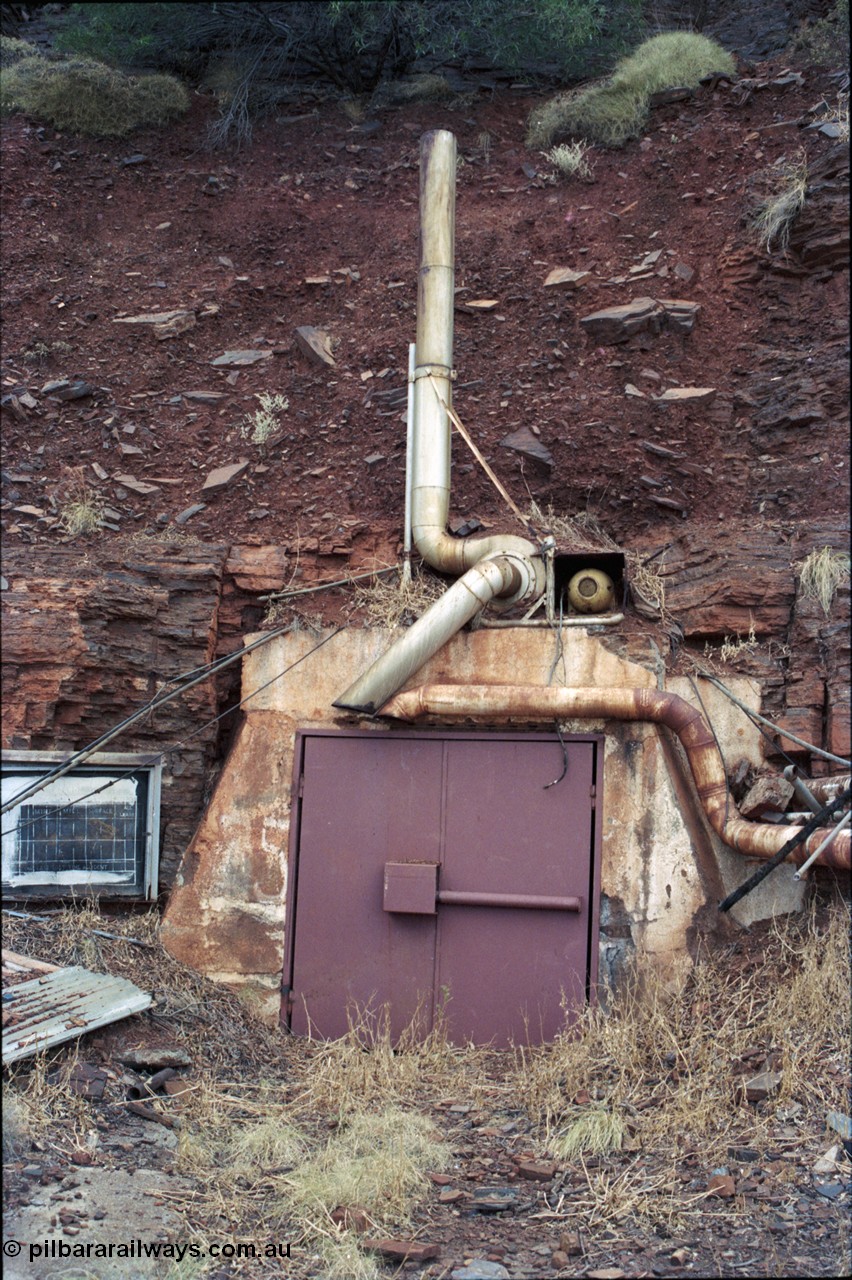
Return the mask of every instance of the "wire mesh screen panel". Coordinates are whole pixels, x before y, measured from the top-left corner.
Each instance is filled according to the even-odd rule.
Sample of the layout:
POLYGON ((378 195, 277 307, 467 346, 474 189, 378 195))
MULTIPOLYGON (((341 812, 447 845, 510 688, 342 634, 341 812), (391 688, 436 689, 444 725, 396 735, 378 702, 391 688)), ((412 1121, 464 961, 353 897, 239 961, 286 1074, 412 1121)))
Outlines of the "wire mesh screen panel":
POLYGON ((96 872, 108 872, 122 876, 134 876, 136 867, 136 805, 129 803, 77 805, 68 809, 58 805, 22 805, 13 875, 82 870, 96 872))
POLYGON ((81 767, 50 781, 32 795, 26 794, 49 770, 49 765, 40 768, 3 761, 2 804, 11 806, 2 817, 2 877, 4 890, 43 893, 83 890, 140 895, 155 888, 159 772, 148 769, 110 769, 81 767))

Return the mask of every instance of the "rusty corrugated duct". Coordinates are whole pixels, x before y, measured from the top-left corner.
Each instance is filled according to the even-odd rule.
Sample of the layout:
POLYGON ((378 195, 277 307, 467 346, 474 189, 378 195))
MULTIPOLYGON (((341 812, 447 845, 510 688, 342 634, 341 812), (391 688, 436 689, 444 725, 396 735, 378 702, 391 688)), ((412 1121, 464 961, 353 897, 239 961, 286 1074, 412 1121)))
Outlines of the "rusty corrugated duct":
POLYGON ((545 564, 536 546, 525 538, 508 534, 456 539, 449 532, 451 432, 446 406, 451 405, 454 304, 454 259, 456 140, 451 131, 437 130, 422 135, 420 159, 420 242, 410 484, 412 539, 421 557, 441 573, 462 575, 419 621, 334 702, 335 707, 373 714, 415 671, 491 601, 498 600, 507 605, 535 600, 546 590, 545 564))
MULTIPOLYGON (((554 719, 609 719, 661 723, 673 731, 684 748, 701 803, 711 826, 726 844, 751 857, 770 858, 799 831, 797 827, 754 823, 741 818, 728 794, 724 768, 712 733, 700 712, 676 694, 643 688, 561 688, 513 685, 451 685, 433 684, 399 693, 382 706, 380 715, 410 721, 428 714, 446 718, 491 718, 508 716, 533 720, 554 719)), ((849 831, 838 832, 816 861, 821 865, 848 870, 851 864, 849 831)), ((820 829, 801 842, 791 860, 804 862, 830 834, 820 829)))

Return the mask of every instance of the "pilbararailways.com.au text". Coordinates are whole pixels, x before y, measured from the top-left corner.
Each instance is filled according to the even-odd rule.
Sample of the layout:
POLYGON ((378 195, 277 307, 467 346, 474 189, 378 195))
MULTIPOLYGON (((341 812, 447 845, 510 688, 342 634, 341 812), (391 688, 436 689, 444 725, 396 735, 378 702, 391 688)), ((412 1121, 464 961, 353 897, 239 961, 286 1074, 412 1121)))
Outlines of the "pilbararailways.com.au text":
POLYGON ((38 1243, 29 1244, 10 1240, 4 1241, 3 1254, 8 1258, 27 1254, 30 1262, 42 1259, 142 1259, 147 1258, 182 1261, 186 1258, 197 1260, 206 1258, 223 1259, 258 1259, 281 1260, 291 1258, 291 1244, 271 1241, 264 1244, 242 1243, 213 1243, 203 1247, 197 1243, 181 1244, 158 1242, 147 1242, 136 1239, 121 1243, 70 1242, 52 1239, 46 1239, 38 1243))

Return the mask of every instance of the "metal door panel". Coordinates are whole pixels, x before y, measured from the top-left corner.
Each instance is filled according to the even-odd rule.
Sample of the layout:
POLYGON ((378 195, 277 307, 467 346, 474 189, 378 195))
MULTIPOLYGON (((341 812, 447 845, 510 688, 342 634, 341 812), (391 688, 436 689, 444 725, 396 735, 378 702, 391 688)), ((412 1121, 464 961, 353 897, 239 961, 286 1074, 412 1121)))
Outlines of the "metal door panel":
POLYGON ((564 1024, 564 1006, 583 1000, 587 964, 594 744, 567 742, 568 768, 563 779, 550 787, 564 767, 563 747, 555 738, 552 743, 537 741, 452 742, 447 745, 444 856, 440 880, 441 891, 531 895, 544 898, 581 899, 581 910, 533 910, 443 905, 439 909, 436 997, 449 996, 446 1012, 451 1037, 498 1044, 550 1040, 564 1024))
POLYGON ((307 737, 304 746, 304 777, 295 918, 292 1031, 331 1038, 345 1033, 348 1026, 347 1006, 356 1001, 359 1006, 391 1004, 393 1034, 398 1034, 415 1015, 419 1002, 425 998, 428 1018, 434 975, 435 917, 396 915, 383 911, 384 864, 389 855, 399 861, 438 862, 440 833, 434 815, 440 811, 442 771, 440 742, 410 739, 395 741, 377 737, 307 737))

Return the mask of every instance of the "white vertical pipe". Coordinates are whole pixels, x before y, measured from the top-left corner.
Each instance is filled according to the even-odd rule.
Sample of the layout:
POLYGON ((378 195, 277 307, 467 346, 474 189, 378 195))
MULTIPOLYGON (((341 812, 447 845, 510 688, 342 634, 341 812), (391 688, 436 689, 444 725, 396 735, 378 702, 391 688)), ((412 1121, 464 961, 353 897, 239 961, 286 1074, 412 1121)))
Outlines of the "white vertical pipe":
POLYGON ((811 865, 818 859, 820 855, 834 840, 837 835, 849 824, 852 814, 847 812, 832 831, 811 855, 800 867, 793 877, 796 881, 803 879, 811 865))
POLYGON ((412 546, 411 527, 412 473, 413 451, 414 376, 416 359, 416 344, 412 342, 409 346, 407 397, 407 415, 405 493, 404 533, 403 542, 403 564, 401 578, 404 585, 411 581, 411 552, 412 546))

